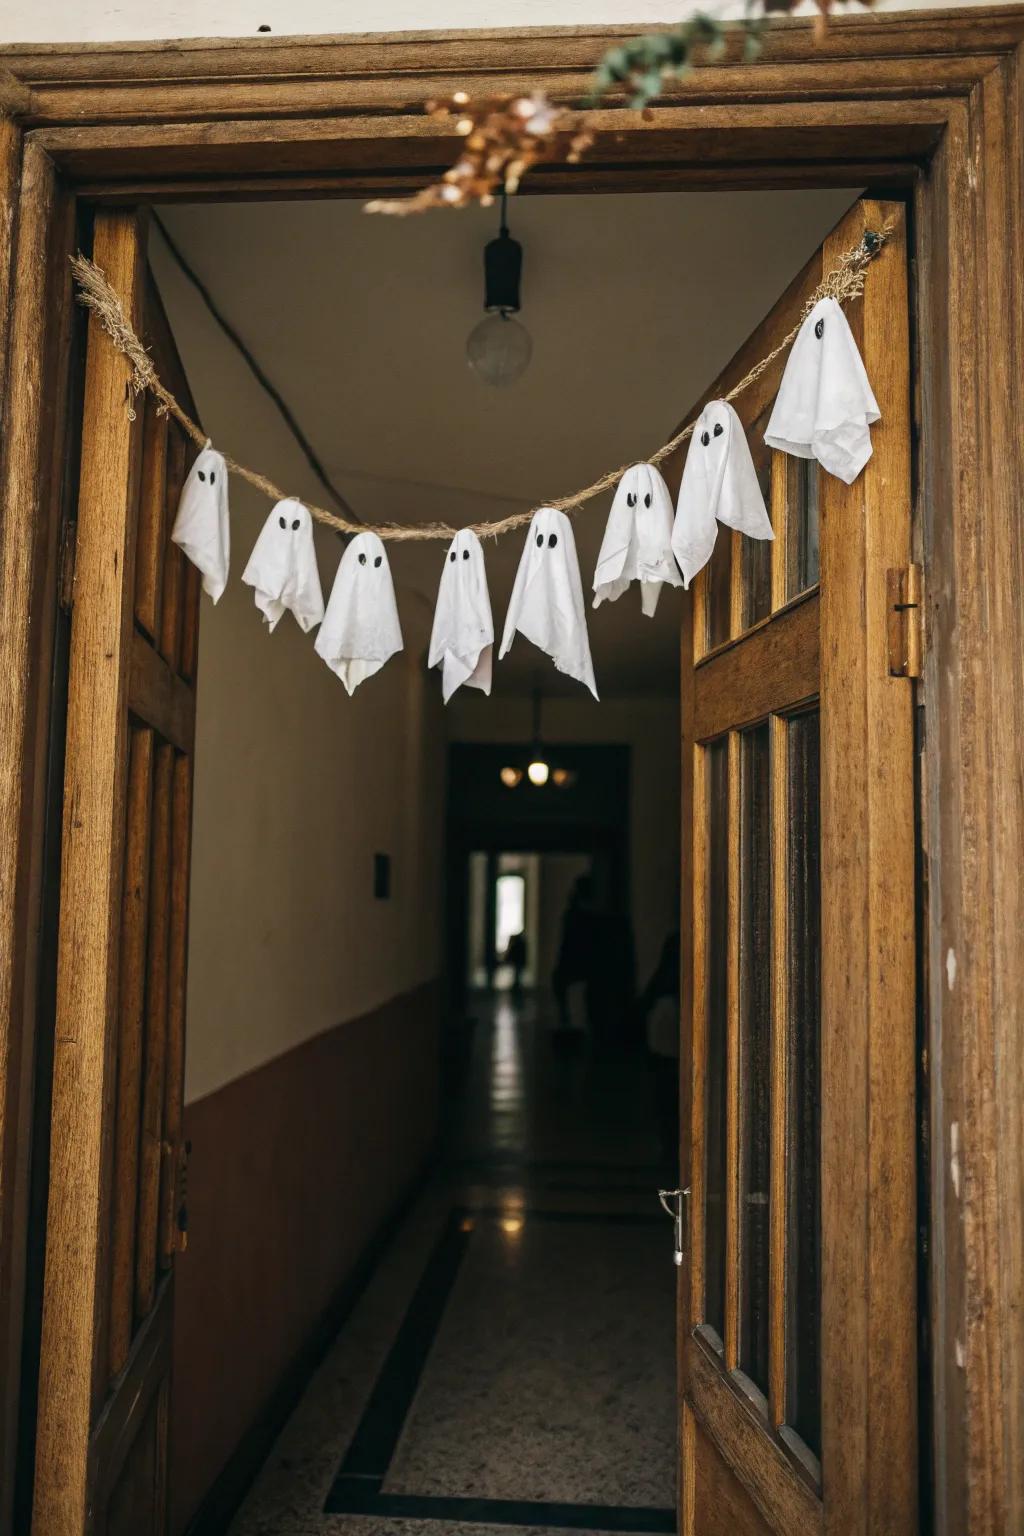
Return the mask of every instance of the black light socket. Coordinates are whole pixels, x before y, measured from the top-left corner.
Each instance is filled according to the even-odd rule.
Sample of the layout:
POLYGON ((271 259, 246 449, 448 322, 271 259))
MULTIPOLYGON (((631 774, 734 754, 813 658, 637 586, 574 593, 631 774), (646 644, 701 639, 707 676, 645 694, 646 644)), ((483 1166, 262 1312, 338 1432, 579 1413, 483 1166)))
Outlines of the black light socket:
POLYGON ((512 314, 520 310, 520 285, 522 265, 522 246, 509 233, 504 224, 498 236, 487 244, 484 251, 485 279, 485 309, 489 312, 512 314))

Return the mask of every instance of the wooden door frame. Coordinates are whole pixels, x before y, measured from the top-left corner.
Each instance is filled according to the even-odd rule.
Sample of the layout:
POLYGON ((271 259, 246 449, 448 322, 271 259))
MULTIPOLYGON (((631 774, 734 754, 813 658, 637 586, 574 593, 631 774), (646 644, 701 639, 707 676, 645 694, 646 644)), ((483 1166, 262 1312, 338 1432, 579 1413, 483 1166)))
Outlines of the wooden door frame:
MULTIPOLYGON (((1024 6, 836 20, 819 46, 804 22, 773 25, 757 65, 743 65, 737 48, 663 93, 647 119, 620 104, 596 112, 597 143, 581 166, 541 168, 525 184, 532 192, 845 185, 906 194, 911 208, 918 447, 914 495, 915 536, 926 571, 928 645, 921 695, 927 724, 922 793, 923 869, 927 885, 927 1036, 932 1154, 930 1292, 937 1531, 1008 1532, 1024 1527, 1024 1211, 1024 1109, 1018 1087, 1024 1076, 1024 886, 1018 876, 1024 824, 1021 748, 1024 737, 1024 466, 1014 402, 1024 370, 1024 6)), ((0 1168, 0 1378, 16 1379, 32 1050, 34 1037, 46 733, 71 297, 66 266, 78 203, 325 196, 411 190, 451 162, 458 142, 449 127, 422 114, 423 102, 464 87, 476 94, 543 88, 559 101, 582 102, 594 59, 631 27, 3 48, 0 55, 0 282, 0 1168)), ((12 1394, 0 1395, 0 1486, 9 1486, 12 1394)))

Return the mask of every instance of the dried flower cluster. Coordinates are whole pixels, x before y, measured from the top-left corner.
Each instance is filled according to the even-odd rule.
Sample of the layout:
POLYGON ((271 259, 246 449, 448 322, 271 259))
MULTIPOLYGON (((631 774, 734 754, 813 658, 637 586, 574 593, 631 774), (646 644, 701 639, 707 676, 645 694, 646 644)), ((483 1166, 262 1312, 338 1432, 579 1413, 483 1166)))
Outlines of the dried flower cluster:
POLYGON ((366 212, 403 216, 439 207, 490 206, 502 190, 514 194, 524 173, 538 163, 560 159, 576 163, 594 136, 580 127, 578 116, 552 103, 542 94, 509 98, 491 98, 471 103, 465 92, 459 92, 448 102, 428 102, 426 111, 438 121, 456 115, 455 131, 465 140, 461 155, 440 181, 429 185, 408 199, 378 199, 367 204, 366 212))

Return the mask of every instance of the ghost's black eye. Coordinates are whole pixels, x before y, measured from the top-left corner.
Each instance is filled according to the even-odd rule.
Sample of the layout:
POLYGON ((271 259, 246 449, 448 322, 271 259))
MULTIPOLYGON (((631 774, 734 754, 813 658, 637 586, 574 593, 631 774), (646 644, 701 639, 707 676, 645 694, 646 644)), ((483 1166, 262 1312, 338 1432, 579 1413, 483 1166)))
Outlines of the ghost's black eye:
POLYGON ((713 430, 713 436, 716 437, 722 435, 724 429, 722 423, 716 423, 713 430))
POLYGON ((644 495, 644 503, 646 508, 650 508, 652 501, 652 497, 650 491, 644 495))
POLYGON ((300 519, 295 518, 292 523, 292 530, 295 531, 299 529, 300 523, 300 519))
POLYGON ((198 476, 199 480, 205 483, 206 478, 205 474, 202 470, 198 470, 198 476))
POLYGON ((537 547, 542 547, 544 541, 543 534, 538 533, 536 537, 536 543, 537 547))
POLYGON ((464 560, 468 560, 470 556, 470 552, 467 547, 463 552, 462 556, 464 560))
POLYGON ((705 430, 701 435, 701 444, 706 447, 710 441, 710 434, 705 430))
POLYGON ((382 556, 378 555, 374 560, 374 568, 379 568, 382 562, 382 556))
POLYGON ((627 493, 627 506, 631 508, 635 507, 636 503, 636 495, 633 493, 627 493))
POLYGON ((814 327, 814 332, 817 339, 821 339, 824 331, 824 318, 819 318, 814 327))
POLYGON ((449 559, 451 563, 454 563, 456 559, 456 554, 454 550, 449 554, 449 559))
POLYGON ((554 548, 557 544, 557 535, 553 533, 548 536, 548 548, 554 548))
POLYGON ((287 524, 286 520, 284 516, 279 516, 279 526, 283 529, 287 529, 287 524))
POLYGON ((365 553, 360 553, 358 556, 358 563, 362 566, 366 566, 366 557, 365 553))
POLYGON ((210 483, 213 484, 215 483, 215 472, 211 470, 210 475, 210 483))

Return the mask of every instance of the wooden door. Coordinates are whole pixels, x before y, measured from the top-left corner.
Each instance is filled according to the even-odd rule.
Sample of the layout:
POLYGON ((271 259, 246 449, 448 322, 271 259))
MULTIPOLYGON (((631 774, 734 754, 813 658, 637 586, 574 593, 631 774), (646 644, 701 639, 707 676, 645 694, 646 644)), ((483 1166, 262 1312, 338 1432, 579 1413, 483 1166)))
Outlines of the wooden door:
MULTIPOLYGON (((149 1536, 166 1528, 167 1439, 174 1253, 184 1245, 181 1127, 190 824, 199 577, 168 537, 192 448, 176 424, 157 414, 148 395, 129 417, 128 365, 91 317, 88 337, 71 629, 48 1211, 33 1526, 40 1536, 149 1536)), ((195 416, 156 294, 146 280, 143 225, 132 211, 97 212, 92 254, 141 321, 160 373, 195 416)))
POLYGON ((894 575, 911 561, 908 299, 902 207, 863 201, 854 207, 708 395, 724 394, 795 322, 809 293, 865 231, 891 224, 891 236, 867 274, 865 294, 847 310, 881 408, 872 459, 850 488, 803 460, 768 452, 762 439, 784 360, 736 399, 772 513, 775 543, 757 543, 721 530, 714 558, 697 581, 683 667, 684 851, 683 1182, 689 1185, 689 1258, 681 1282, 682 1536, 807 1536, 811 1533, 911 1535, 917 1528, 915 1158, 915 838, 913 802, 912 683, 890 671, 889 614, 894 575))

